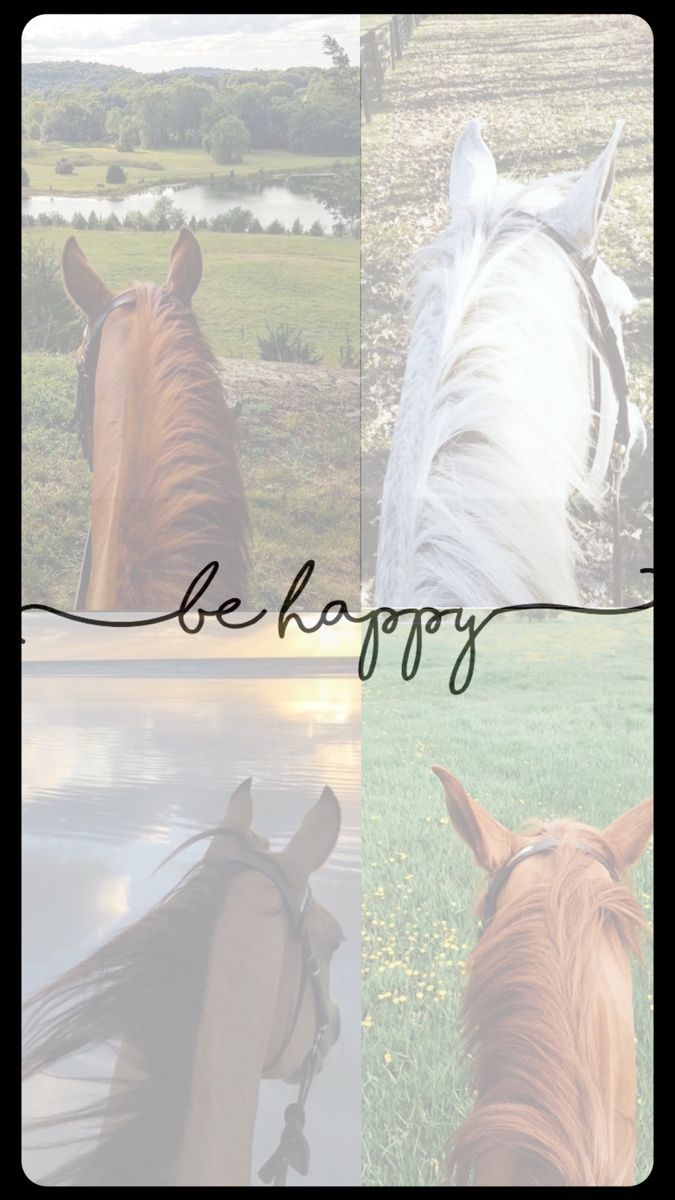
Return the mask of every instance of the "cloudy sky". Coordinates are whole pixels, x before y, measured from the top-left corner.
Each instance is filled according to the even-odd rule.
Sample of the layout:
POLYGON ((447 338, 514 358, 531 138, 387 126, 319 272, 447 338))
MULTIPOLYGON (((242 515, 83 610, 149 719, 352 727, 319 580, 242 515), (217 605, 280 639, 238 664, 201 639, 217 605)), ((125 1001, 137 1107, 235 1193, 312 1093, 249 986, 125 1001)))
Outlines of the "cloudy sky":
POLYGON ((359 15, 266 15, 170 14, 70 15, 40 14, 28 23, 23 34, 23 62, 76 59, 125 66, 141 71, 154 72, 182 67, 221 67, 242 69, 327 65, 321 44, 324 33, 334 35, 347 51, 354 65, 358 60, 359 15))

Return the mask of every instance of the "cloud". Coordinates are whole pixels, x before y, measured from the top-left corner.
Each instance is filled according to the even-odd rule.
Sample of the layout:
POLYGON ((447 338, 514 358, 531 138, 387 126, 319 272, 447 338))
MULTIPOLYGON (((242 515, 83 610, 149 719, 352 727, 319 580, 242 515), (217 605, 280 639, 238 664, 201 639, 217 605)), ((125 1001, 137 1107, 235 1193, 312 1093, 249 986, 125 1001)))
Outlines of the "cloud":
POLYGON ((131 67, 140 71, 159 71, 192 66, 246 69, 326 65, 320 41, 328 32, 342 43, 354 62, 358 62, 359 15, 283 14, 242 15, 232 14, 69 15, 39 14, 28 23, 23 34, 23 62, 81 59, 131 67))

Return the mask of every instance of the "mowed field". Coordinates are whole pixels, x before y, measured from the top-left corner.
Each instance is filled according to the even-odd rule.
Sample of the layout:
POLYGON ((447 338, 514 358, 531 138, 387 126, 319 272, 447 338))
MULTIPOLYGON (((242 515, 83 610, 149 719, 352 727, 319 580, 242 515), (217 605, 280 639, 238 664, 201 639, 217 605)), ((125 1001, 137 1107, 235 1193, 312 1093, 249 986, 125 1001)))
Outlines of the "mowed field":
MULTIPOLYGON (((442 789, 429 767, 436 763, 446 766, 476 799, 505 824, 516 829, 530 819, 568 816, 601 828, 651 792, 651 701, 652 613, 627 616, 574 615, 537 623, 509 614, 495 619, 478 638, 475 675, 466 693, 457 698, 448 693, 448 679, 463 639, 451 629, 427 640, 419 676, 406 684, 399 673, 403 638, 385 638, 376 672, 364 686, 362 711, 363 834, 363 1181, 366 1186, 443 1185, 446 1140, 472 1107, 466 1060, 462 1050, 460 1007, 477 930, 473 909, 482 874, 448 820, 442 789)), ((638 1151, 636 1181, 646 1178, 652 1163, 652 987, 650 966, 634 968, 634 997, 638 1069, 638 1151)), ((632 873, 635 891, 651 920, 652 844, 632 873)))
POLYGON ((210 181, 214 178, 254 175, 260 171, 273 172, 322 171, 336 162, 355 161, 328 156, 295 154, 283 151, 263 151, 247 153, 240 163, 223 165, 217 163, 202 149, 138 149, 131 152, 120 152, 110 145, 75 145, 66 143, 25 141, 22 150, 22 161, 30 180, 29 193, 52 192, 56 195, 123 195, 148 188, 195 181, 210 181), (108 166, 114 163, 122 165, 127 177, 124 184, 108 184, 105 178, 108 166), (56 162, 62 158, 70 159, 75 171, 69 175, 56 174, 56 162))
MULTIPOLYGON (((254 564, 251 600, 277 607, 304 559, 313 555, 330 595, 358 596, 358 520, 359 438, 357 372, 339 370, 340 348, 350 339, 353 352, 359 344, 359 246, 352 240, 199 233, 205 274, 192 304, 216 355, 226 359, 259 360, 258 336, 284 322, 300 329, 322 358, 314 384, 307 382, 305 367, 297 390, 284 374, 276 391, 270 380, 270 363, 257 391, 249 386, 239 421, 242 463, 254 530, 254 564)), ((89 518, 89 474, 71 424, 76 386, 74 355, 25 354, 23 363, 24 601, 71 607, 89 518)), ((78 241, 91 264, 114 292, 143 279, 163 283, 176 233, 77 231, 78 241)), ((23 230, 25 242, 40 238, 60 254, 70 229, 23 230)))

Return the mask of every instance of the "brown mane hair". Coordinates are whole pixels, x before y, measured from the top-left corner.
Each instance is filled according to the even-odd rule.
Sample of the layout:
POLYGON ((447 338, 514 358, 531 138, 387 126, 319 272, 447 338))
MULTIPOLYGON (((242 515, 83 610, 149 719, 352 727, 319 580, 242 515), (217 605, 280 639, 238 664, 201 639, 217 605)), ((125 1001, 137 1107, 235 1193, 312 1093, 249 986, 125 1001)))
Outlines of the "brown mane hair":
MULTIPOLYGON (((552 821, 528 833, 549 833, 565 840, 551 857, 556 873, 544 883, 535 884, 497 910, 472 955, 470 979, 464 999, 464 1030, 473 1063, 473 1084, 478 1096, 475 1109, 462 1123, 452 1139, 449 1162, 450 1176, 459 1187, 468 1184, 479 1156, 498 1144, 516 1154, 524 1170, 523 1184, 569 1186, 620 1185, 627 1165, 611 1152, 597 1043, 596 969, 602 941, 612 929, 628 952, 641 956, 640 935, 648 926, 641 908, 626 886, 599 877, 589 857, 574 846, 578 828, 566 821, 552 821)), ((585 826, 578 835, 616 874, 621 869, 606 838, 585 826)))
POLYGON ((129 354, 130 367, 125 409, 122 453, 115 527, 117 604, 120 609, 176 609, 192 579, 209 561, 219 561, 218 589, 220 601, 231 596, 245 599, 248 568, 248 517, 236 447, 235 416, 225 402, 217 361, 200 330, 191 310, 155 284, 135 283, 136 305, 129 354))

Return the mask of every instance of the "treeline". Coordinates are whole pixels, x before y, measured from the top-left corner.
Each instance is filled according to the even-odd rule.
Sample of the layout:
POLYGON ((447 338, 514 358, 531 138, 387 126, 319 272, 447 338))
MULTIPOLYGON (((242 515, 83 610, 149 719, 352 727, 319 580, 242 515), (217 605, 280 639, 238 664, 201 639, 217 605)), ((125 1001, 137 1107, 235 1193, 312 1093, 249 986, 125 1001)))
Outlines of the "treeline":
MULTIPOLYGON (((306 228, 298 218, 289 226, 276 219, 264 227, 251 210, 236 206, 211 218, 188 218, 180 210, 170 213, 143 213, 137 210, 128 212, 122 220, 114 212, 100 218, 92 209, 88 217, 78 211, 68 218, 59 213, 22 214, 22 228, 68 227, 78 229, 115 231, 122 229, 144 232, 175 230, 187 225, 194 231, 207 231, 228 233, 279 234, 322 236, 327 232, 321 222, 317 220, 306 228)), ((345 222, 337 221, 332 224, 332 235, 338 237, 350 237, 350 229, 345 222)))
POLYGON ((119 76, 104 85, 76 87, 67 92, 31 91, 24 97, 23 134, 33 140, 82 144, 113 143, 119 151, 129 152, 139 147, 151 149, 204 147, 218 163, 238 162, 248 150, 288 150, 293 152, 344 155, 358 154, 360 142, 359 70, 350 66, 347 55, 333 38, 325 37, 324 49, 332 64, 329 68, 280 71, 232 72, 222 77, 183 74, 119 76))

